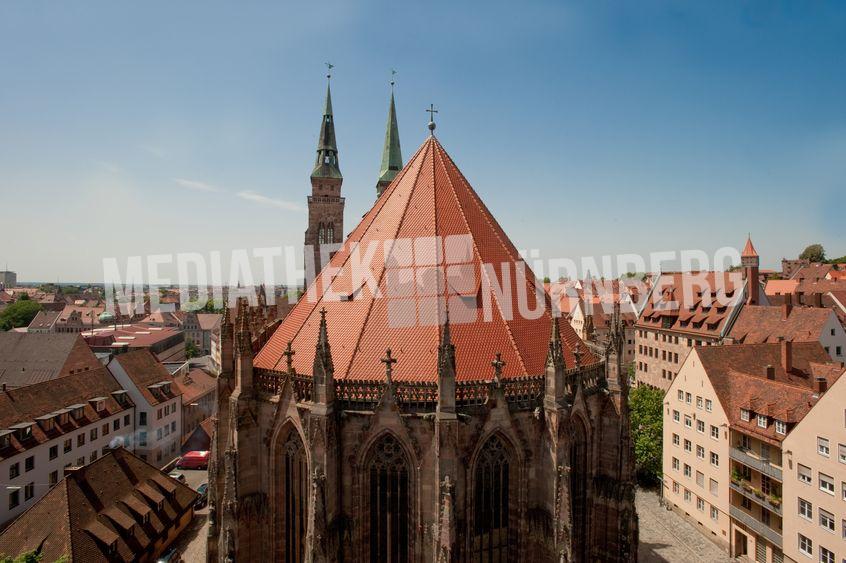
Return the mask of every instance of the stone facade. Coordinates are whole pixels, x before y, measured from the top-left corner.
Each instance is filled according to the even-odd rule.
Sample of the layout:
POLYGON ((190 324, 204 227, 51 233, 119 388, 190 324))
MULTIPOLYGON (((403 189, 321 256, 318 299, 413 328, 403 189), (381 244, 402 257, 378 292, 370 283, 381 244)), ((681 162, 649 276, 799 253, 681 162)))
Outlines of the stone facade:
POLYGON ((295 351, 287 349, 288 370, 253 370, 252 359, 258 342, 251 337, 246 302, 241 302, 234 326, 226 319, 222 329, 223 372, 220 381, 211 473, 209 561, 460 561, 528 559, 534 561, 635 561, 637 557, 637 518, 634 507, 634 463, 628 427, 628 382, 622 370, 623 331, 615 329, 602 361, 589 365, 565 366, 556 318, 549 341, 545 372, 534 377, 501 379, 502 361, 496 358, 485 381, 455 381, 455 354, 473 352, 454 349, 447 320, 440 346, 436 383, 393 382, 391 375, 395 358, 386 350, 384 382, 335 378, 325 318, 321 322, 311 375, 296 373, 290 360, 295 351))

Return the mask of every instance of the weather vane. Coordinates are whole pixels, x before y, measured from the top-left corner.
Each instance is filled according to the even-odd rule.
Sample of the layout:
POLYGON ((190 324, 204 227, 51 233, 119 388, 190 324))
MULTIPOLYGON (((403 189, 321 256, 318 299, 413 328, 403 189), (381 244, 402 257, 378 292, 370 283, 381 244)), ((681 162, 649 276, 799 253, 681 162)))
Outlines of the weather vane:
POLYGON ((394 76, 398 73, 397 72, 396 70, 392 68, 391 71, 391 79, 390 84, 392 88, 392 90, 395 84, 394 76))
POLYGON ((436 126, 434 120, 434 114, 438 113, 438 110, 435 109, 433 104, 430 104, 430 108, 424 111, 430 113, 430 121, 428 125, 429 130, 431 135, 434 135, 434 130, 436 126))
POLYGON ((327 79, 331 79, 331 72, 334 67, 334 65, 329 62, 326 62, 325 64, 327 68, 327 79))

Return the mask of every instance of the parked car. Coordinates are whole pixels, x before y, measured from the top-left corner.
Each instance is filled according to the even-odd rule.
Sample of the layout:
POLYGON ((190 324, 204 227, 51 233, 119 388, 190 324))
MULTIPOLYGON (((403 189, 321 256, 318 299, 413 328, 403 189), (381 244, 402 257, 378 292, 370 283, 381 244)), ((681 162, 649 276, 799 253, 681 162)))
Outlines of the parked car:
POLYGON ((197 493, 200 495, 195 503, 194 508, 198 510, 204 507, 208 504, 208 483, 202 483, 197 489, 197 493))
POLYGON ((179 469, 207 469, 208 467, 210 455, 210 451, 189 451, 178 460, 176 467, 179 469))
POLYGON ((175 471, 174 471, 170 473, 169 474, 169 478, 170 477, 177 480, 182 483, 186 483, 186 479, 185 475, 179 472, 175 471))

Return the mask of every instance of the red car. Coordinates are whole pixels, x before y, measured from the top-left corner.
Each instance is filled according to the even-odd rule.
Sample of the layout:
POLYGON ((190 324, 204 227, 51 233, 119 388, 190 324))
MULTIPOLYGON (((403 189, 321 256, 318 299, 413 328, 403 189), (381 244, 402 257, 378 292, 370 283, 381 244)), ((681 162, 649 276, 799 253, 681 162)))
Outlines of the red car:
POLYGON ((207 469, 209 461, 210 453, 209 451, 190 451, 181 457, 177 463, 176 467, 179 469, 207 469))

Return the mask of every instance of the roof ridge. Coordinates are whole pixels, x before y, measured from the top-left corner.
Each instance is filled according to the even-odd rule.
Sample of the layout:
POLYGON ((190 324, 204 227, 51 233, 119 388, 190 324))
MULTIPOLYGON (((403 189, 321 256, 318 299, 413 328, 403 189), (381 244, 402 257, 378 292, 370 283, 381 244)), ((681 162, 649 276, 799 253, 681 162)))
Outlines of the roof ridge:
MULTIPOLYGON (((364 319, 356 337, 355 345, 351 353, 350 360, 347 364, 346 374, 344 374, 345 378, 349 377, 356 356, 359 350, 360 344, 371 315, 376 298, 370 300, 364 319)), ((394 234, 394 241, 400 229, 411 202, 411 194, 409 194, 401 217, 397 224, 397 230, 394 234)), ((383 256, 383 262, 377 283, 377 288, 380 287, 386 271, 386 261, 387 257, 383 256)), ((426 156, 426 151, 421 156, 421 162, 418 168, 415 180, 419 179, 426 156)), ((433 143, 427 141, 418 152, 419 153, 424 147, 428 149, 433 143)), ((384 199, 388 197, 383 193, 384 199)), ((434 185, 434 175, 432 181, 434 185)))
MULTIPOLYGON (((424 143, 409 160, 407 165, 403 169, 385 190, 382 195, 384 197, 379 197, 372 208, 365 216, 373 214, 370 220, 356 240, 357 246, 367 233, 384 206, 389 196, 396 188, 400 181, 411 169, 411 165, 428 144, 424 143), (377 205, 380 207, 376 210, 377 205)), ((336 272, 331 278, 326 286, 322 290, 311 308, 305 318, 306 321, 323 301, 323 297, 337 277, 341 274, 343 267, 351 257, 352 252, 348 251, 343 261, 337 268, 336 272)), ((305 299, 313 286, 319 282, 320 274, 318 273, 310 286, 306 290, 302 298, 305 299)), ((290 340, 294 340, 302 331, 306 327, 304 321, 295 331, 290 340)), ((273 365, 274 370, 282 360, 283 356, 279 356, 273 365)), ((357 232, 362 225, 360 223, 353 232, 357 232)), ((349 237, 343 244, 347 246, 350 242, 349 237)), ((357 351, 354 349, 353 354, 357 351)))
MULTIPOLYGON (((443 162, 444 154, 448 158, 453 169, 458 169, 445 150, 442 150, 441 160, 441 164, 443 168, 459 213, 461 216, 469 233, 473 233, 457 195, 454 184, 446 167, 443 162)), ((510 327, 502 311, 501 305, 496 297, 495 292, 492 292, 492 300, 496 302, 498 311, 505 327, 506 332, 520 364, 521 370, 526 371, 526 367, 522 352, 517 344, 510 327)), ((479 258, 480 266, 482 265, 482 256, 474 236, 470 236, 476 254, 479 258)), ((480 275, 484 275, 490 285, 487 273, 484 267, 480 267, 480 275)), ((469 187, 466 179, 461 177, 469 187)))

